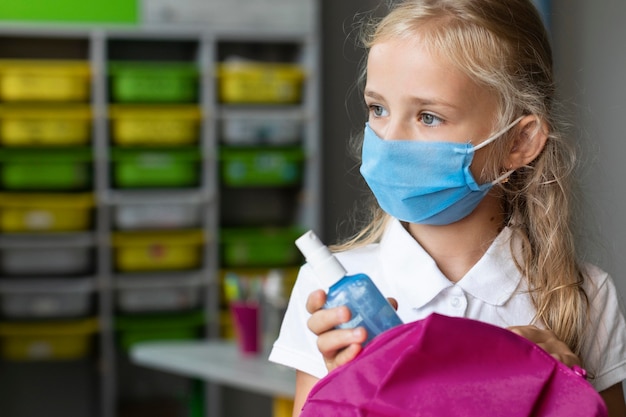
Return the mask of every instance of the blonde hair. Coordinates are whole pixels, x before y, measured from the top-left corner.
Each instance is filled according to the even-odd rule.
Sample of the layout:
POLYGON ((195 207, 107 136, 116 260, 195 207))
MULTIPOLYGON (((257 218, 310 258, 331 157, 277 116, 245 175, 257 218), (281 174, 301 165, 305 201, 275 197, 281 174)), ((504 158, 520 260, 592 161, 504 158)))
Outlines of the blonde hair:
MULTIPOLYGON (((507 183, 501 185, 507 224, 522 243, 521 255, 516 261, 521 273, 526 277, 531 296, 537 310, 536 321, 541 321, 579 356, 587 320, 588 300, 582 288, 584 275, 577 259, 572 228, 572 188, 571 179, 576 159, 573 150, 565 140, 560 123, 554 115, 554 87, 551 49, 548 37, 540 17, 530 0, 411 0, 401 2, 385 17, 371 26, 372 31, 365 33, 364 44, 368 49, 377 43, 390 39, 417 37, 434 52, 447 59, 475 82, 493 92, 498 100, 500 109, 496 131, 521 115, 535 115, 538 129, 543 124, 550 132, 543 151, 532 163, 515 171, 507 183)), ((374 203, 369 224, 349 240, 335 247, 339 250, 379 241, 390 218, 374 203)), ((497 178, 502 172, 501 162, 511 146, 510 140, 504 140, 491 147, 489 160, 494 162, 482 173, 486 178, 497 178)))

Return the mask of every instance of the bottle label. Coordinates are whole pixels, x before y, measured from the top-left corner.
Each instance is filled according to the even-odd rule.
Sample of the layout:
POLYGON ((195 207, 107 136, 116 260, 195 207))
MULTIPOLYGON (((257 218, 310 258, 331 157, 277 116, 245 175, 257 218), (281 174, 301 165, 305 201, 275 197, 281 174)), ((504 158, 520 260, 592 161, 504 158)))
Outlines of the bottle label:
POLYGON ((346 276, 330 288, 327 297, 327 302, 325 308, 330 308, 340 306, 347 306, 353 316, 348 322, 342 324, 337 327, 343 329, 359 327, 365 328, 368 336, 363 345, 365 345, 377 335, 386 330, 402 323, 395 311, 384 296, 379 291, 367 275, 361 274, 346 276))

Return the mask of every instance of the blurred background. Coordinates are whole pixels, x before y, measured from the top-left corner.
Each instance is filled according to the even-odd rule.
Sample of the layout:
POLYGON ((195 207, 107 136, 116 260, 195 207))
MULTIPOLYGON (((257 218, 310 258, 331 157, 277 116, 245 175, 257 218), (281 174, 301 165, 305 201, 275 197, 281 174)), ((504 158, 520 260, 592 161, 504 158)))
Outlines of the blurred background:
MULTIPOLYGON (((144 367, 130 360, 133 347, 142 342, 235 338, 229 303, 242 298, 260 303, 263 313, 262 331, 265 347, 274 339, 301 258, 292 241, 310 228, 329 244, 352 233, 359 223, 352 218, 367 194, 348 146, 351 136, 361 131, 366 115, 356 84, 363 52, 358 43, 358 23, 367 16, 383 14, 385 2, 369 0, 91 0, 34 0, 0 4, 0 414, 9 417, 89 417, 185 417, 209 415, 210 399, 219 402, 223 417, 288 415, 271 396, 249 392, 237 386, 208 388, 204 381, 144 367)), ((622 180, 626 176, 624 128, 626 55, 621 47, 626 40, 625 4, 613 1, 554 0, 537 2, 553 40, 559 93, 572 122, 572 132, 583 160, 583 206, 588 210, 581 220, 584 255, 611 273, 625 298, 626 227, 618 214, 626 211, 622 180)))

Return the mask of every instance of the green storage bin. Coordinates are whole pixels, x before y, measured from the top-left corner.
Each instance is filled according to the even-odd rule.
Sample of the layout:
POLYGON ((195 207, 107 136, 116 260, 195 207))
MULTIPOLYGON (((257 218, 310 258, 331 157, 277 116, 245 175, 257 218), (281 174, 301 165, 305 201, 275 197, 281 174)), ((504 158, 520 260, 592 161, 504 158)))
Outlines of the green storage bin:
POLYGON ((3 187, 8 190, 50 190, 57 191, 78 190, 90 187, 92 178, 92 169, 91 164, 92 150, 88 148, 51 149, 17 148, 13 149, 0 149, 1 177, 3 187))
POLYGON ((80 23, 91 22, 126 23, 138 23, 139 8, 136 0, 91 0, 87 1, 81 0, 29 0, 27 1, 0 1, 0 20, 11 21, 43 21, 76 22, 80 23))
POLYGON ((136 149, 116 148, 112 149, 113 175, 115 185, 120 188, 153 188, 186 187, 194 186, 199 183, 200 169, 199 170, 200 152, 198 148, 182 148, 136 149))
POLYGON ((142 102, 167 102, 172 103, 193 102, 197 100, 198 84, 198 76, 199 72, 196 65, 191 63, 161 62, 114 62, 109 65, 109 72, 111 76, 111 95, 113 100, 117 102, 133 103, 142 102))
POLYGON ((201 328, 205 322, 205 316, 202 310, 183 313, 140 315, 124 315, 115 317, 115 326, 119 336, 118 340, 120 345, 124 350, 128 350, 137 343, 150 341, 163 340, 182 340, 197 339, 201 332, 201 328))
POLYGON ((302 177, 302 163, 305 155, 301 148, 269 148, 265 147, 251 148, 231 148, 223 147, 220 152, 222 182, 227 186, 286 186, 298 183, 302 177))
POLYGON ((221 229, 221 250, 224 265, 228 267, 274 267, 296 265, 302 261, 302 257, 294 242, 305 231, 295 226, 290 228, 251 228, 221 229))

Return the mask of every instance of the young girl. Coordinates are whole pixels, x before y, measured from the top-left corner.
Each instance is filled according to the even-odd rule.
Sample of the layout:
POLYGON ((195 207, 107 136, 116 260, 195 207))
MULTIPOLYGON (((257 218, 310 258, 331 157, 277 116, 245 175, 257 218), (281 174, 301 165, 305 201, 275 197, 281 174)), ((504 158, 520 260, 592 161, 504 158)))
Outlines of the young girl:
MULTIPOLYGON (((393 298, 404 323, 424 318, 433 312, 475 319, 508 328, 533 341, 566 364, 586 367, 592 384, 605 398, 611 417, 626 416, 621 380, 626 379, 626 322, 620 308, 614 284, 605 272, 577 260, 573 231, 571 177, 574 159, 556 120, 550 44, 540 18, 530 0, 409 0, 400 3, 380 22, 365 42, 368 52, 364 97, 370 113, 364 132, 361 173, 378 201, 370 224, 355 237, 339 247, 337 255, 350 274, 366 273, 387 297, 393 298)), ((279 337, 269 359, 297 369, 294 417, 298 414, 312 386, 330 370, 355 358, 366 336, 363 328, 338 330, 334 327, 351 319, 348 308, 322 309, 326 296, 308 264, 301 269, 279 337)))

